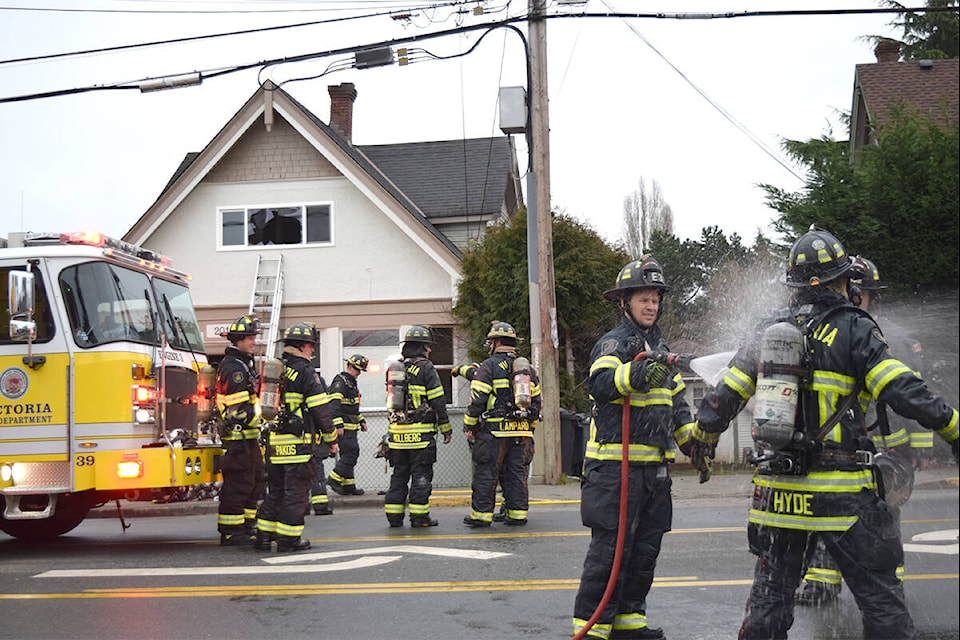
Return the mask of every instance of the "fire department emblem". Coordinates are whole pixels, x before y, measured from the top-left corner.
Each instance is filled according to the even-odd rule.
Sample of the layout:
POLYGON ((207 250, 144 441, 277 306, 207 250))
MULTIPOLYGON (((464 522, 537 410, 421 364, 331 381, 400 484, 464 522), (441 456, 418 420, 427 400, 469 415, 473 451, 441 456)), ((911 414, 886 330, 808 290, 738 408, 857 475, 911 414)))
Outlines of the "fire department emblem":
POLYGON ((0 374, 0 393, 5 398, 9 400, 17 400, 25 395, 29 387, 29 378, 23 370, 17 367, 9 367, 0 374))

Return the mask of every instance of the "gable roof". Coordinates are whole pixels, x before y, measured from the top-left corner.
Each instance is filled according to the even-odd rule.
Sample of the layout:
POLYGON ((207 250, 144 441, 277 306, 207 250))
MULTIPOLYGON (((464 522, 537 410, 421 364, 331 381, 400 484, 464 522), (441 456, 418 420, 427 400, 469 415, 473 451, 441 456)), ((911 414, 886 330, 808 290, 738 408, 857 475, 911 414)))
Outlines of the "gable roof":
POLYGON ((939 124, 955 124, 960 116, 960 60, 956 59, 912 62, 883 62, 855 65, 854 100, 851 115, 851 143, 855 148, 875 142, 875 130, 900 107, 907 107, 939 124))

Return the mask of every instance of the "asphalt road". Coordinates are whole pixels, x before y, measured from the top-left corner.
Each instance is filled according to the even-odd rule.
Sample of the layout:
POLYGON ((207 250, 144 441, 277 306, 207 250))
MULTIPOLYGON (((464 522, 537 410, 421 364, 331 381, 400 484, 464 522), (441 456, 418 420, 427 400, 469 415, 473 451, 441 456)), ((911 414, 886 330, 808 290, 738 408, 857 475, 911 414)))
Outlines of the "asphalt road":
MULTIPOLYGON (((496 525, 488 530, 471 530, 459 523, 466 511, 455 495, 433 510, 441 525, 428 530, 388 529, 375 495, 364 501, 338 500, 335 516, 309 518, 306 531, 315 548, 300 554, 267 554, 217 545, 214 514, 129 515, 125 531, 117 518, 90 518, 55 544, 32 544, 0 537, 0 638, 138 639, 143 638, 311 638, 319 640, 534 638, 564 639, 572 636, 572 608, 590 532, 580 525, 575 486, 537 489, 529 526, 520 529, 496 525)), ((677 477, 674 528, 666 537, 647 611, 651 621, 673 639, 736 638, 755 560, 746 550, 745 515, 749 478, 722 479, 709 490, 677 477)), ((907 548, 906 587, 910 607, 923 639, 958 639, 958 496, 955 482, 927 478, 904 508, 902 527, 907 548)), ((846 589, 838 603, 818 609, 798 610, 791 637, 824 640, 861 638, 859 612, 846 589)))

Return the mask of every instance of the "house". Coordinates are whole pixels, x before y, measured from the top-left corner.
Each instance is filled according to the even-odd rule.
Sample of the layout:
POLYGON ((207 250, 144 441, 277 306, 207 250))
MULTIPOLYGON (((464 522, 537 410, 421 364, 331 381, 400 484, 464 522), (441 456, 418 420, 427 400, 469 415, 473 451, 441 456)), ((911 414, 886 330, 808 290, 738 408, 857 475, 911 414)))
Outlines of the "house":
MULTIPOLYGON (((233 319, 253 309, 271 330, 268 350, 285 327, 297 322, 314 322, 320 331, 319 366, 327 381, 342 369, 344 357, 359 351, 371 359, 373 373, 390 356, 398 353, 398 341, 406 326, 417 324, 432 326, 439 340, 432 355, 451 401, 450 367, 465 354, 451 311, 465 248, 482 235, 487 225, 513 215, 523 206, 515 150, 509 137, 368 146, 352 145, 352 114, 357 91, 352 82, 330 87, 330 123, 323 122, 285 91, 268 82, 258 89, 201 152, 188 154, 154 203, 124 236, 125 240, 160 252, 172 258, 176 268, 193 275, 192 293, 209 356, 217 362, 228 342, 219 335, 233 319)), ((361 390, 367 407, 384 406, 383 374, 361 376, 361 390)))
POLYGON ((907 62, 899 62, 899 43, 882 39, 875 48, 876 63, 856 65, 855 70, 850 142, 852 151, 877 142, 876 131, 897 108, 908 108, 941 124, 956 123, 960 117, 960 59, 926 60, 907 62))

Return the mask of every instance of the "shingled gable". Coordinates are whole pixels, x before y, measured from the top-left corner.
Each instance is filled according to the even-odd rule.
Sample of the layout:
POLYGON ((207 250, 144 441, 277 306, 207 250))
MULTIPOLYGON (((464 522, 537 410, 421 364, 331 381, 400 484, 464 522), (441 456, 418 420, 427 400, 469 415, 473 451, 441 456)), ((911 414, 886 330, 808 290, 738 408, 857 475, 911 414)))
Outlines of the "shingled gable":
POLYGON ((907 108, 940 124, 956 123, 960 114, 958 99, 960 92, 960 60, 956 59, 900 62, 898 50, 891 54, 888 50, 890 43, 881 42, 876 46, 877 63, 856 65, 851 123, 851 148, 855 150, 868 144, 876 144, 876 129, 899 108, 907 108))

